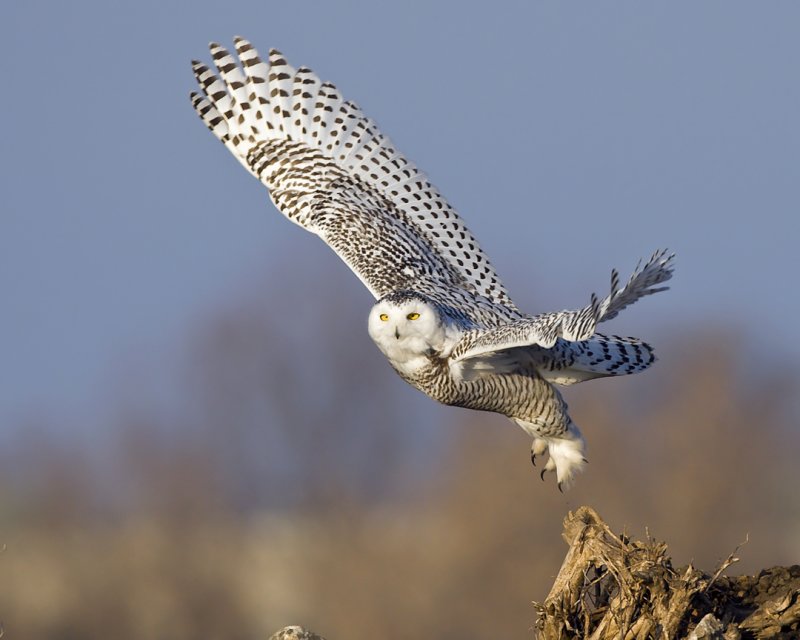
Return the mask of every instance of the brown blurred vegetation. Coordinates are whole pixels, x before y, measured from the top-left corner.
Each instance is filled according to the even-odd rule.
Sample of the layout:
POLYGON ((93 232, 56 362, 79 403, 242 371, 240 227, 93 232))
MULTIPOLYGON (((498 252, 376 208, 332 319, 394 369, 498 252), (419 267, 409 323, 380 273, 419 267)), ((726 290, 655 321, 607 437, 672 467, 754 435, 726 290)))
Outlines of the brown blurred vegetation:
MULTIPOLYGON (((737 572, 800 561, 800 437, 794 372, 776 360, 752 361, 733 338, 714 331, 680 336, 660 346, 661 361, 653 371, 630 379, 592 382, 567 391, 574 417, 588 439, 590 465, 575 487, 563 496, 530 467, 528 438, 505 418, 438 407, 400 382, 363 332, 368 300, 343 305, 332 291, 312 312, 290 323, 265 305, 245 304, 223 315, 193 344, 181 408, 170 419, 130 406, 106 431, 102 446, 58 437, 53 429, 27 427, 0 455, 0 615, 8 637, 29 639, 264 638, 286 624, 304 624, 330 638, 531 638, 535 614, 531 601, 545 598, 567 550, 560 533, 566 512, 586 503, 599 510, 612 527, 668 541, 675 562, 712 569, 749 535, 737 572)), ((282 304, 304 305, 299 293, 282 304)))

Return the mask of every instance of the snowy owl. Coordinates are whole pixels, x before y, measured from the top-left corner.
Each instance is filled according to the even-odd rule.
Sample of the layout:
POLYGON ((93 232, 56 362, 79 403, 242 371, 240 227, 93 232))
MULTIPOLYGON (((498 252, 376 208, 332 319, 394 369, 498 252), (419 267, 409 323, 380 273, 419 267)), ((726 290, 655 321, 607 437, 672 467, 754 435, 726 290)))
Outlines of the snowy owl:
POLYGON ((544 471, 555 471, 559 488, 568 485, 585 463, 585 443, 555 385, 568 385, 594 378, 632 374, 648 368, 655 360, 652 348, 641 340, 596 334, 596 327, 642 297, 668 288, 660 285, 672 276, 672 255, 660 249, 621 286, 617 270, 612 271, 610 293, 602 300, 593 294, 586 308, 532 316, 518 310, 470 231, 424 174, 405 158, 353 102, 344 100, 334 85, 322 81, 307 67, 292 68, 279 51, 271 50, 265 63, 247 40, 235 38, 239 64, 220 44, 209 45, 218 75, 198 61, 192 65, 200 90, 191 94, 192 104, 204 123, 244 166, 268 188, 273 203, 288 219, 319 236, 347 264, 377 299, 368 319, 369 334, 396 372, 414 387, 443 404, 504 414, 533 437, 531 456, 549 454, 544 471))

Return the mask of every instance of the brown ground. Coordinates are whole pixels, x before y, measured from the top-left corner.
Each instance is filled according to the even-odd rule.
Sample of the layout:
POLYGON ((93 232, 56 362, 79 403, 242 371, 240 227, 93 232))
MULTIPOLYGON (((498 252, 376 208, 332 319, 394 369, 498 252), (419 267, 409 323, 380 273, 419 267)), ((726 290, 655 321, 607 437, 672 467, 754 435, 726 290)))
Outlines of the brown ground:
MULTIPOLYGON (((680 638, 691 640, 748 640, 763 639, 796 640, 800 637, 800 565, 764 569, 756 576, 722 576, 722 571, 738 560, 732 553, 712 576, 690 566, 674 570, 665 544, 652 540, 632 541, 623 535, 615 535, 591 507, 582 507, 564 520, 564 536, 570 547, 554 585, 544 603, 536 604, 539 614, 536 627, 538 640, 590 639, 595 640, 654 640, 680 638)), ((319 636, 300 627, 287 627, 275 633, 270 640, 324 640, 319 636)))

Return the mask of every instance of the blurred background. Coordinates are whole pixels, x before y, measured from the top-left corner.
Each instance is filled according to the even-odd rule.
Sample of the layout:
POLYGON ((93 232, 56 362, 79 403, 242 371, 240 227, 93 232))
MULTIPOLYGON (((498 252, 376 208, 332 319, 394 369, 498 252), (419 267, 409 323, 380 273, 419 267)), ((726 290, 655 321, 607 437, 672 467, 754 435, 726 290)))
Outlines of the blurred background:
POLYGON ((38 639, 107 638, 263 638, 286 623, 305 624, 334 639, 532 637, 533 600, 543 601, 566 551, 560 526, 567 511, 590 504, 617 530, 667 540, 677 565, 692 562, 709 572, 749 535, 733 573, 800 562, 800 404, 794 319, 800 316, 796 216, 800 202, 800 6, 795 3, 692 2, 569 6, 556 2, 217 3, 201 2, 12 3, 2 9, 0 33, 4 135, 0 158, 0 619, 8 636, 38 639), (293 65, 308 65, 360 104, 460 210, 521 307, 532 312, 581 307, 591 291, 605 292, 611 266, 629 274, 638 259, 665 245, 679 254, 672 291, 641 301, 606 328, 654 342, 661 361, 644 375, 568 388, 573 417, 588 439, 590 465, 573 490, 562 495, 530 466, 528 437, 504 418, 438 406, 397 379, 366 334, 370 295, 327 248, 276 213, 265 192, 203 127, 190 108, 190 58, 208 59, 207 40, 230 42, 239 33, 263 50, 279 47, 293 65))

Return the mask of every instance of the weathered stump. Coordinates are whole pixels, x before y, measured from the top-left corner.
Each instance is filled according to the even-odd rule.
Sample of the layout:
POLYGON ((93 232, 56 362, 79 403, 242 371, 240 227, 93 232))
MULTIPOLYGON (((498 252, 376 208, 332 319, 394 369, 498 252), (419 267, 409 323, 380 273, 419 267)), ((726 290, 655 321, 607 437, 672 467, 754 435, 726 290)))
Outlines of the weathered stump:
POLYGON ((536 625, 539 640, 608 640, 672 640, 678 638, 720 640, 775 638, 785 640, 800 638, 800 566, 778 567, 762 571, 758 576, 722 577, 721 572, 737 560, 732 554, 712 577, 690 566, 675 570, 667 553, 667 545, 650 539, 643 542, 629 540, 626 536, 615 534, 590 507, 582 507, 565 518, 563 535, 570 548, 545 603, 535 604, 539 615, 536 625))

